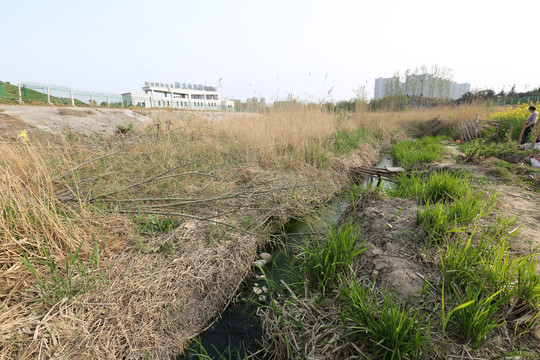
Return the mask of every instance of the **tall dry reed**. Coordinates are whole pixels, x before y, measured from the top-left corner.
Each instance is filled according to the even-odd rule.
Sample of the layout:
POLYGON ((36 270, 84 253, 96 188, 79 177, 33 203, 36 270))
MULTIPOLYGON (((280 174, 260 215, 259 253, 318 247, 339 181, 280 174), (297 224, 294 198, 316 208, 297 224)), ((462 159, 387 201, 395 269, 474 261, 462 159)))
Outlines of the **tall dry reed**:
POLYGON ((185 340, 204 327, 219 311, 247 271, 260 239, 252 234, 267 235, 267 224, 308 213, 314 204, 327 200, 348 182, 347 167, 374 163, 380 149, 387 146, 403 124, 427 120, 441 113, 449 119, 452 109, 395 113, 330 114, 323 108, 298 105, 261 114, 192 113, 173 111, 151 111, 156 123, 147 129, 106 139, 82 137, 73 133, 39 139, 31 132, 28 143, 0 142, 0 202, 2 206, 0 223, 0 358, 30 358, 62 356, 59 349, 77 349, 69 355, 75 357, 91 353, 94 358, 140 358, 146 348, 154 356, 171 357, 182 350, 185 340), (100 278, 87 292, 51 305, 40 301, 38 283, 21 259, 25 253, 44 277, 48 273, 38 260, 46 260, 48 253, 59 266, 57 276, 67 276, 65 261, 71 251, 83 243, 81 253, 89 257, 95 240, 100 244, 100 278), (151 214, 174 219, 181 226, 173 238, 148 239, 136 235, 137 222, 151 214), (334 152, 331 141, 338 130, 355 131, 361 127, 370 134, 368 143, 362 143, 348 156, 334 152), (200 316, 191 316, 181 297, 171 299, 167 289, 199 300, 200 316), (188 226, 185 219, 199 219, 197 229, 188 226), (168 241, 170 252, 165 254, 161 245, 168 241), (174 324, 167 320, 177 318, 187 323, 174 324), (233 263, 239 264, 237 269, 225 268, 233 263), (214 224, 226 224, 218 232, 214 224), (186 281, 179 284, 179 275, 186 281), (186 251, 192 245, 196 251, 186 251))

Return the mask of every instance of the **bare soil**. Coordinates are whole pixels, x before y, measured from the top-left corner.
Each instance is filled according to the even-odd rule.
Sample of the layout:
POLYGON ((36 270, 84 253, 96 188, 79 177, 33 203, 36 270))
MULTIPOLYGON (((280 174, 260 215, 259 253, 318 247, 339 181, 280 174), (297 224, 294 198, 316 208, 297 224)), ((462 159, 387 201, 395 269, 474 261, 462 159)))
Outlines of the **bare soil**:
POLYGON ((59 133, 67 130, 71 130, 87 136, 97 135, 106 136, 114 134, 117 130, 119 126, 125 126, 132 123, 135 128, 146 126, 152 124, 152 119, 148 116, 133 111, 129 109, 89 108, 54 106, 33 106, 3 105, 0 109, 0 130, 3 130, 0 135, 9 136, 17 136, 16 130, 21 130, 22 125, 25 124, 23 128, 31 135, 33 131, 38 130, 53 133, 59 133), (14 120, 21 126, 13 127, 14 120))
POLYGON ((416 223, 417 204, 412 200, 396 198, 389 198, 382 200, 366 200, 359 209, 354 209, 352 215, 353 219, 362 225, 363 232, 368 234, 368 244, 370 249, 364 253, 362 260, 363 264, 361 272, 367 272, 371 280, 375 280, 380 287, 396 294, 403 301, 407 301, 419 295, 422 290, 425 274, 430 272, 423 263, 419 255, 422 251, 422 245, 425 233, 416 223))

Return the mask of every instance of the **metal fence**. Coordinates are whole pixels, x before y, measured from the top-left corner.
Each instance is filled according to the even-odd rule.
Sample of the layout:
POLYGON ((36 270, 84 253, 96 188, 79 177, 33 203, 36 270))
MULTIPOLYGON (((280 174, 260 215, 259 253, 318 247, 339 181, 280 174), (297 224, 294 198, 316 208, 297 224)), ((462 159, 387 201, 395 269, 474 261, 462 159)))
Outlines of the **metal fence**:
POLYGON ((78 106, 100 106, 121 107, 126 105, 121 95, 104 93, 81 91, 76 90, 66 87, 52 85, 31 83, 25 83, 13 84, 0 82, 0 99, 10 102, 14 102, 21 101, 29 103, 39 103, 78 106))
POLYGON ((124 106, 124 102, 122 96, 117 94, 100 93, 74 90, 70 88, 52 85, 31 83, 21 83, 21 101, 34 101, 53 104, 63 104, 75 106, 82 106, 86 105, 95 106, 112 106, 119 107, 124 106))
POLYGON ((532 97, 514 98, 503 98, 495 100, 493 100, 493 105, 501 106, 508 105, 517 105, 533 103, 538 103, 540 100, 540 96, 530 96, 532 97))

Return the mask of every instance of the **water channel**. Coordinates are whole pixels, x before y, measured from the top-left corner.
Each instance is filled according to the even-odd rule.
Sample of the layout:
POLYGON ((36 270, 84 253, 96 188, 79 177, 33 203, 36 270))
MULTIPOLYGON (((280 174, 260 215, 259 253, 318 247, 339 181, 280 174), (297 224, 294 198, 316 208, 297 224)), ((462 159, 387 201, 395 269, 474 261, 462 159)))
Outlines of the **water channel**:
MULTIPOLYGON (((250 297, 253 287, 269 286, 264 279, 258 279, 254 277, 249 277, 237 296, 240 300, 232 303, 224 312, 221 317, 200 337, 199 341, 186 350, 186 355, 180 359, 188 360, 201 359, 243 359, 245 355, 256 354, 261 350, 258 341, 261 337, 261 328, 259 320, 255 314, 256 307, 241 299, 250 297)), ((282 241, 285 247, 290 247, 297 243, 304 237, 336 224, 350 204, 349 199, 342 195, 335 198, 324 207, 318 210, 307 219, 290 221, 285 227, 282 241)), ((273 256, 272 263, 265 270, 268 276, 272 278, 275 283, 283 279, 286 283, 288 279, 289 259, 282 247, 275 247, 267 250, 273 256)), ((375 166, 377 168, 393 167, 393 163, 389 154, 385 154, 375 166)), ((365 187, 373 179, 364 179, 365 187)), ((263 358, 262 353, 260 357, 256 355, 249 358, 256 359, 263 358)), ((260 277, 261 272, 256 271, 260 277)))

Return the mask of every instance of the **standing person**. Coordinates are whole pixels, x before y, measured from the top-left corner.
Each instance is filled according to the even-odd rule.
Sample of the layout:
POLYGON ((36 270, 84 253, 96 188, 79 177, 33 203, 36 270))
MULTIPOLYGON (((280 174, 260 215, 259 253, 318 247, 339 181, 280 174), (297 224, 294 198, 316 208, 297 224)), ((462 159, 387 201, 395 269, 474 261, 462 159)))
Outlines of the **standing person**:
POLYGON ((531 113, 526 120, 525 129, 521 142, 521 144, 523 144, 532 130, 535 125, 538 118, 538 113, 535 106, 531 106, 530 105, 529 110, 531 113))

